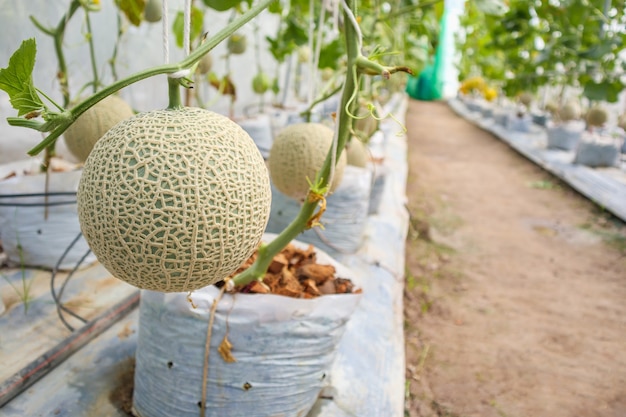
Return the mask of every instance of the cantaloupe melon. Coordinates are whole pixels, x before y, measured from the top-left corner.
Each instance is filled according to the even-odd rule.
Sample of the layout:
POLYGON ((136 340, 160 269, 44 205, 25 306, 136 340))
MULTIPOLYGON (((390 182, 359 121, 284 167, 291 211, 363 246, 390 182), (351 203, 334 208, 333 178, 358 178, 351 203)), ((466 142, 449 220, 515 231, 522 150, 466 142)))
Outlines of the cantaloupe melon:
POLYGON ((230 36, 227 41, 227 47, 228 51, 232 54, 243 54, 246 50, 247 45, 247 41, 245 35, 235 33, 230 36))
MULTIPOLYGON (((277 189, 287 196, 299 200, 303 200, 309 192, 309 185, 307 178, 314 183, 317 173, 322 167, 327 154, 332 145, 334 134, 333 130, 323 124, 315 123, 300 123, 285 127, 274 139, 268 160, 270 175, 277 189)), ((338 160, 330 190, 334 190, 340 183, 346 163, 345 151, 338 160)))
POLYGON ((268 75, 264 72, 260 72, 254 76, 252 80, 252 87, 253 91, 257 94, 263 94, 268 91, 271 85, 271 81, 268 75))
POLYGON ((559 110, 559 118, 563 121, 567 121, 579 119, 581 115, 581 110, 579 104, 576 102, 571 101, 564 104, 559 110))
POLYGON ((269 177, 263 158, 249 135, 227 117, 198 107, 152 111, 136 115, 110 129, 95 146, 85 164, 77 195, 79 220, 83 234, 98 259, 114 276, 139 288, 165 292, 187 292, 218 282, 233 273, 257 248, 268 220, 271 200, 269 177))
POLYGON ((123 120, 130 118, 134 113, 131 107, 124 100, 117 96, 111 95, 99 102, 84 113, 65 131, 64 136, 65 142, 69 150, 80 162, 84 162, 91 151, 95 143, 112 127, 123 120))
POLYGON ((621 129, 626 130, 626 112, 618 117, 618 127, 623 128, 621 129))
POLYGON ((588 110, 586 117, 586 121, 590 126, 599 127, 603 126, 607 122, 608 118, 608 114, 606 110, 600 106, 595 106, 588 110))
POLYGON ((212 67, 213 63, 212 55, 210 53, 206 53, 200 60, 198 64, 197 71, 201 74, 203 75, 208 74, 212 67))
POLYGON ((369 152, 367 148, 362 141, 355 137, 353 137, 346 145, 346 150, 347 164, 358 167, 365 168, 369 160, 369 152))
POLYGON ((529 92, 522 92, 518 97, 519 102, 528 108, 531 104, 533 100, 533 95, 529 92))
POLYGON ((162 0, 148 0, 145 6, 144 13, 144 20, 150 23, 154 23, 160 21, 162 18, 162 0))

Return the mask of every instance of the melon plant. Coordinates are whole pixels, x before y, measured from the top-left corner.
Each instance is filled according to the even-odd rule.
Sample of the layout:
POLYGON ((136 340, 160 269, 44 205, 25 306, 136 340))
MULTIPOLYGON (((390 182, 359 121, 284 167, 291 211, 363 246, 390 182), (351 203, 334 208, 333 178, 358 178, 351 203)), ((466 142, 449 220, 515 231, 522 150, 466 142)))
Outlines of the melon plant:
POLYGON ((115 276, 139 288, 165 292, 187 292, 216 283, 230 275, 257 249, 269 216, 271 194, 267 169, 261 155, 253 141, 243 129, 226 117, 204 109, 183 107, 140 113, 116 125, 99 140, 86 161, 78 189, 78 214, 82 232, 99 261, 115 276))
POLYGON ((70 152, 81 162, 85 161, 95 144, 108 130, 119 122, 129 118, 135 114, 129 104, 119 97, 115 95, 111 95, 99 102, 84 113, 65 131, 64 136, 65 142, 70 152))
POLYGON ((608 118, 608 114, 606 110, 600 106, 595 106, 588 110, 586 117, 586 121, 589 126, 597 127, 601 127, 607 122, 608 118))
MULTIPOLYGON (((309 190, 309 181, 314 183, 317 172, 321 169, 327 154, 332 145, 334 135, 334 131, 325 125, 317 123, 300 123, 288 126, 279 132, 273 142, 268 160, 268 165, 271 178, 276 188, 284 194, 297 200, 304 200, 309 190)), ((346 156, 343 152, 337 162, 335 171, 330 189, 331 193, 340 183, 346 163, 346 156)))
POLYGON ((369 152, 367 148, 363 142, 356 137, 352 137, 350 141, 346 145, 346 150, 347 164, 358 167, 365 168, 369 160, 369 152))

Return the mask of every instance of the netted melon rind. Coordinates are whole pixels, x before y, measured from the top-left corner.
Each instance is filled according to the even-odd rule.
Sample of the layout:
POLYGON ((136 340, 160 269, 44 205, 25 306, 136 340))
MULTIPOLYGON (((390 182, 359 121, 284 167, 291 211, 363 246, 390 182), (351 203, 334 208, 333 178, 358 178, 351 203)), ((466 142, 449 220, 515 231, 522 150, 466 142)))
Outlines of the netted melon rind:
POLYGON ((99 140, 86 162, 78 190, 78 214, 82 232, 99 261, 116 277, 139 288, 165 292, 186 292, 213 284, 232 274, 257 248, 268 220, 271 200, 269 177, 263 158, 249 135, 239 126, 224 116, 198 108, 185 108, 176 110, 158 110, 139 114, 115 126, 99 140))
MULTIPOLYGON (((316 123, 300 123, 288 126, 279 132, 275 138, 271 148, 268 163, 270 174, 276 188, 284 194, 294 199, 301 200, 305 198, 309 189, 309 184, 307 180, 314 181, 317 173, 322 167, 327 154, 332 145, 334 133, 332 129, 322 124, 316 123)), ((337 161, 332 183, 330 189, 331 193, 340 183, 346 163, 345 151, 337 161)))
POLYGON ((111 95, 96 104, 80 116, 64 133, 65 142, 70 152, 81 162, 85 161, 97 141, 112 127, 118 123, 133 116, 134 113, 130 105, 118 96, 111 95))
POLYGON ((608 114, 606 110, 599 106, 590 108, 587 113, 586 118, 587 123, 591 126, 600 127, 606 123, 608 119, 608 114))
POLYGON ((559 111, 559 118, 563 121, 567 121, 579 119, 581 115, 581 109, 577 102, 569 102, 564 104, 559 111))

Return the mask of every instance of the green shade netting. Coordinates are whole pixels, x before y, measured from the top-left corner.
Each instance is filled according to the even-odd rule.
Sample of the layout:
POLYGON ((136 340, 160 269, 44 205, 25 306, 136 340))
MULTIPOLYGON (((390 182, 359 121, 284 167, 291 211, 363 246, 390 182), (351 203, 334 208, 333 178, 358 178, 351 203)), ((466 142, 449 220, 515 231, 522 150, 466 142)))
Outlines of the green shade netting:
POLYGON ((444 71, 444 60, 447 52, 445 47, 446 27, 447 15, 448 13, 445 9, 440 22, 439 42, 435 52, 435 56, 433 62, 427 65, 420 73, 418 77, 410 76, 405 89, 410 97, 418 100, 429 101, 438 100, 442 98, 444 71))

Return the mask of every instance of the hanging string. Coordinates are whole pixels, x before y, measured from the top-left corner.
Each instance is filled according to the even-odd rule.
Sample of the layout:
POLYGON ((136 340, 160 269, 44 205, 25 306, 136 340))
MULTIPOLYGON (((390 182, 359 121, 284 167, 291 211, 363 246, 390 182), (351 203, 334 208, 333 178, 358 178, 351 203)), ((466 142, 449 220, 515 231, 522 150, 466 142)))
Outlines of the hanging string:
POLYGON ((357 35, 357 39, 359 50, 361 49, 362 45, 362 33, 357 21, 357 20, 353 12, 348 5, 346 1, 347 0, 342 0, 342 4, 345 15, 347 16, 351 23, 357 35))
POLYGON ((162 37, 164 60, 164 64, 169 64, 169 31, 168 12, 167 14, 168 8, 168 4, 167 0, 162 0, 162 37))
MULTIPOLYGON (((163 45, 164 63, 169 64, 169 33, 168 8, 167 0, 163 0, 162 5, 162 28, 163 34, 162 39, 163 45)), ((184 13, 184 35, 183 48, 186 57, 190 54, 190 33, 191 11, 191 6, 192 0, 185 0, 184 13)), ((185 69, 167 75, 172 78, 182 78, 187 77, 190 73, 190 69, 185 69)))
POLYGON ((183 49, 186 58, 190 53, 190 42, 191 12, 192 0, 185 0, 184 13, 184 26, 183 45, 183 49))

